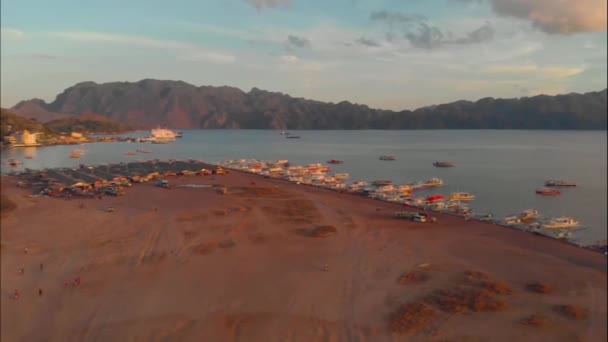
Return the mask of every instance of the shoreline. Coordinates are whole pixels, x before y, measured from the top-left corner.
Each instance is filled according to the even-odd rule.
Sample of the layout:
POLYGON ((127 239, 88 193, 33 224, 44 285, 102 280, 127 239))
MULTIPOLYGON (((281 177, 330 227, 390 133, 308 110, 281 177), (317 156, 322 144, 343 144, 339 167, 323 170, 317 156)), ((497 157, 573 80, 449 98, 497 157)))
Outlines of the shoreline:
MULTIPOLYGON (((472 221, 517 231, 558 241, 562 243, 589 250, 606 255, 606 247, 604 241, 596 241, 595 243, 584 245, 565 239, 559 239, 555 237, 535 231, 528 231, 515 226, 506 225, 493 221, 486 221, 470 217, 466 214, 458 214, 410 204, 407 207, 402 204, 376 198, 371 198, 361 194, 345 190, 340 190, 319 186, 312 184, 298 183, 298 184, 286 179, 265 176, 257 173, 221 165, 223 163, 208 163, 197 160, 182 161, 184 160, 160 160, 156 159, 143 162, 133 162, 109 164, 89 165, 86 167, 111 169, 125 165, 129 165, 134 164, 138 165, 147 164, 148 166, 155 165, 164 165, 160 169, 156 168, 148 170, 148 173, 157 171, 163 173, 176 173, 187 169, 194 172, 199 171, 199 168, 214 170, 219 167, 230 171, 262 178, 281 182, 283 184, 292 184, 296 186, 303 186, 343 194, 364 198, 378 202, 392 204, 396 211, 407 211, 413 213, 420 212, 431 213, 436 216, 451 217, 457 218, 466 221, 472 221), (177 164, 183 166, 180 170, 177 164)), ((129 175, 113 171, 110 175, 127 179, 129 175)), ((87 182, 87 179, 82 179, 74 178, 74 182, 68 184, 64 180, 64 184, 67 188, 72 184, 83 181, 87 182)), ((13 173, 9 172, 8 176, 15 176, 19 177, 28 173, 27 171, 13 173)), ((64 170, 66 168, 56 168, 47 170, 53 172, 64 170)), ((176 176, 172 174, 166 178, 170 179, 176 176)), ((31 172, 40 172, 40 170, 32 170, 31 172)), ((106 180, 111 180, 111 179, 105 176, 106 180)), ((99 179, 104 177, 95 176, 99 179)), ((184 175, 176 175, 180 177, 184 175)))

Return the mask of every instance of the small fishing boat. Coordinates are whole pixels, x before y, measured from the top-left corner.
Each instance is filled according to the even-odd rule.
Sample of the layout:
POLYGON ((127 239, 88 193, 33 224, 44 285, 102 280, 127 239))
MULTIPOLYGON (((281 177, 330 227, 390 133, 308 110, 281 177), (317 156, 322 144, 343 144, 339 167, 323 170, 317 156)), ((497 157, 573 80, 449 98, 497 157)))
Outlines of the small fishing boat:
POLYGON ((563 229, 574 228, 579 226, 579 222, 575 221, 573 218, 569 217, 559 217, 561 218, 556 218, 551 220, 547 223, 543 224, 543 228, 550 229, 563 229))
POLYGON ((329 164, 342 164, 345 162, 341 160, 332 159, 326 162, 329 164))
POLYGON ((576 183, 568 181, 562 180, 549 180, 545 182, 545 186, 552 187, 576 187, 577 185, 576 183))
POLYGON ((136 152, 143 153, 151 153, 151 152, 150 150, 142 149, 137 149, 136 152))
POLYGON ((385 161, 392 161, 396 160, 396 157, 392 156, 388 156, 382 155, 384 156, 380 156, 379 159, 385 161))
POLYGON ((127 155, 131 156, 136 155, 136 153, 131 151, 129 151, 124 154, 127 155))
POLYGON ((542 189, 537 189, 535 192, 540 195, 550 195, 548 196, 555 195, 559 195, 562 193, 558 190, 556 189, 544 188, 540 188, 542 189))
POLYGON ((334 178, 340 180, 345 180, 351 177, 350 176, 348 173, 336 173, 335 175, 334 173, 334 178))
POLYGON ((455 192, 450 196, 451 200, 466 201, 471 201, 475 199, 475 197, 473 194, 465 192, 455 192))
POLYGON ((473 214, 472 218, 477 220, 490 222, 495 220, 493 214, 489 213, 479 213, 474 215, 473 214))
POLYGON ((455 164, 451 162, 443 161, 436 161, 432 164, 436 167, 455 167, 455 164))
POLYGON ((429 203, 434 203, 439 202, 444 200, 444 196, 442 195, 434 195, 426 198, 426 202, 429 203))
POLYGON ((10 159, 8 162, 9 165, 15 167, 21 165, 22 163, 21 161, 13 159, 10 159))
POLYGON ((300 137, 301 136, 293 135, 287 135, 286 138, 289 139, 299 139, 300 137))

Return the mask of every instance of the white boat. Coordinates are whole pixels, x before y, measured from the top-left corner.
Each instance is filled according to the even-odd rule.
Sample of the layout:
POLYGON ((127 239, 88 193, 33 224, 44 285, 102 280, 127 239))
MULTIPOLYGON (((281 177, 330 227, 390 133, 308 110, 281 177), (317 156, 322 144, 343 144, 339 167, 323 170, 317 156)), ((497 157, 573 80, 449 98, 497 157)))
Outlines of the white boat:
POLYGON ((151 130, 152 137, 151 135, 150 141, 154 143, 166 143, 171 142, 176 140, 176 133, 173 131, 168 129, 160 128, 156 128, 151 130))
POLYGON ((425 188, 426 187, 439 187, 443 185, 444 184, 443 180, 442 180, 438 178, 432 178, 428 180, 424 183, 425 188))
POLYGON ((561 229, 574 228, 579 226, 579 222, 570 217, 559 217, 561 218, 556 218, 545 224, 543 224, 543 227, 547 229, 561 229))

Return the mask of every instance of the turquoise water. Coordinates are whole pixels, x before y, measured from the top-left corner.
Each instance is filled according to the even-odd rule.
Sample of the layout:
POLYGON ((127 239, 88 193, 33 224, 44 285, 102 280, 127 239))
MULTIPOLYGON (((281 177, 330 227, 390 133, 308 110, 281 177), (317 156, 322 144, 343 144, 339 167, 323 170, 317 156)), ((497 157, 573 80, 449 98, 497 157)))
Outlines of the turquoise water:
MULTIPOLYGON (((2 151, 2 160, 13 158, 24 162, 23 166, 34 169, 152 159, 182 159, 193 158, 213 162, 230 159, 253 158, 264 160, 288 159, 294 164, 308 164, 334 159, 345 160, 344 164, 331 166, 335 171, 351 173, 351 180, 391 179, 396 183, 404 183, 436 177, 442 178, 447 185, 420 194, 445 193, 464 191, 476 194, 476 199, 470 206, 480 212, 491 212, 500 217, 518 213, 526 208, 534 208, 549 217, 573 216, 589 229, 576 232, 577 242, 588 243, 607 237, 607 131, 514 131, 470 130, 396 131, 297 131, 302 139, 286 139, 276 131, 258 130, 186 130, 183 138, 166 145, 143 143, 103 143, 80 146, 59 146, 23 149, 6 149, 2 151), (561 196, 547 197, 536 195, 533 190, 543 186, 544 181, 551 178, 571 180, 580 183, 578 188, 564 189, 561 196), (437 160, 448 160, 457 164, 456 168, 436 168, 431 164, 437 160), (72 159, 68 156, 73 149, 84 149, 89 152, 80 159, 72 159), (138 148, 152 150, 151 154, 124 155, 128 151, 134 151, 138 148), (397 161, 379 161, 379 155, 395 155, 397 161), (34 159, 23 159, 28 154, 34 159)), ((3 164, 2 172, 20 168, 12 168, 3 164)), ((127 136, 147 135, 147 131, 127 136)))

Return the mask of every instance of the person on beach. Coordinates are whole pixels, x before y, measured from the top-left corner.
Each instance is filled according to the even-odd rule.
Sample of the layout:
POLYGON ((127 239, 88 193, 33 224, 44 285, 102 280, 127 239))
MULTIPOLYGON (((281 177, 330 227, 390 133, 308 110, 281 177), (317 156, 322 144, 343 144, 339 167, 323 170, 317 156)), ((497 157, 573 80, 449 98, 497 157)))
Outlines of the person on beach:
POLYGON ((328 271, 329 267, 328 264, 325 264, 323 268, 325 270, 323 271, 328 271))
POLYGON ((70 286, 69 285, 69 281, 68 280, 64 280, 64 287, 70 286))
POLYGON ((40 297, 41 295, 42 297, 43 291, 40 287, 38 291, 40 297))
POLYGON ((13 294, 13 298, 16 300, 18 300, 20 297, 20 293, 16 288, 13 294))
POLYGON ((24 249, 24 253, 26 253, 27 254, 29 250, 26 246, 24 249))
POLYGON ((44 267, 42 262, 41 264, 40 262, 40 270, 43 270, 43 266, 44 267))
POLYGON ((75 278, 74 281, 75 286, 77 286, 81 285, 81 280, 80 276, 79 276, 75 278))
POLYGON ((19 268, 18 271, 19 274, 22 275, 24 274, 24 268, 19 268))

